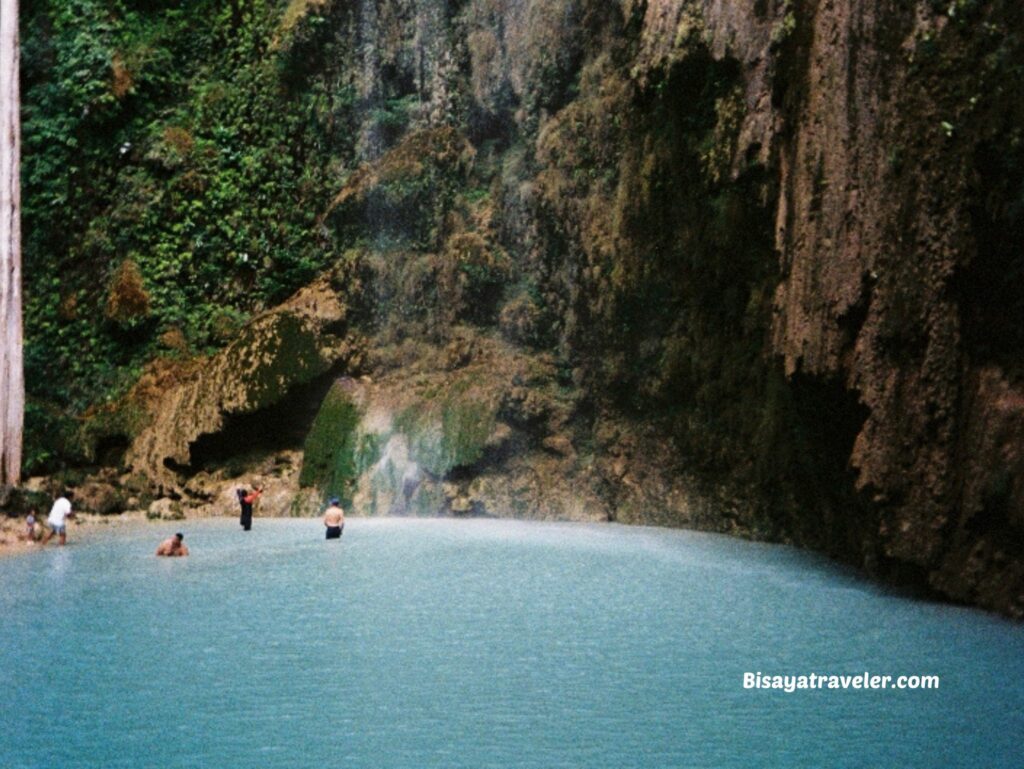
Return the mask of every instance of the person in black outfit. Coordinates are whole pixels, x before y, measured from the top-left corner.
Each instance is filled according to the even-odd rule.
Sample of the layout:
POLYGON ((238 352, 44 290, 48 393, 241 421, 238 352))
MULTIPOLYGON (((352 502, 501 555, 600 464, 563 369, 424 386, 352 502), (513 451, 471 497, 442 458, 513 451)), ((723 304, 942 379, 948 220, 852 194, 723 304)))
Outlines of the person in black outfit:
POLYGON ((248 492, 244 489, 239 489, 237 493, 241 507, 240 524, 246 532, 251 530, 253 513, 253 503, 260 497, 263 492, 263 487, 256 487, 252 492, 248 492))

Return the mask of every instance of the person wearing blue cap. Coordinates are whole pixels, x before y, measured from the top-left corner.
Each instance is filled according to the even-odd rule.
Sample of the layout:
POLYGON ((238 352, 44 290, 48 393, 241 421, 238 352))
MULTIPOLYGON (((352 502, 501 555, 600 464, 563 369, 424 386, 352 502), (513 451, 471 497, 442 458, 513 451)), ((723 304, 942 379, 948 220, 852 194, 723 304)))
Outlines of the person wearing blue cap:
POLYGON ((328 507, 323 517, 323 523, 326 528, 326 539, 337 539, 341 537, 343 531, 345 519, 344 512, 340 506, 338 498, 330 498, 328 507))

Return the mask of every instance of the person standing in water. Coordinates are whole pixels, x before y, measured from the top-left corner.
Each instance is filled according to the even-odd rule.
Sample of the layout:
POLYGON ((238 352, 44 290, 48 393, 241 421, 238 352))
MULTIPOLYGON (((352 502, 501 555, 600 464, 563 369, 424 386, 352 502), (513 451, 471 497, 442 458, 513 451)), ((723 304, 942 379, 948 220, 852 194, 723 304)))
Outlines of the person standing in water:
POLYGON ((337 498, 333 498, 329 501, 329 505, 323 517, 323 523, 326 528, 326 539, 334 539, 342 537, 345 519, 344 513, 337 498))
POLYGON ((238 489, 238 495, 241 508, 240 523, 245 531, 251 530, 253 513, 253 505, 263 493, 263 487, 254 487, 253 491, 248 492, 244 489, 238 489))
POLYGON ((156 556, 179 557, 189 556, 189 548, 183 544, 183 534, 177 532, 175 535, 163 541, 158 547, 156 551, 156 556))
POLYGON ((44 545, 56 534, 59 536, 59 543, 62 547, 66 544, 66 531, 67 519, 75 517, 70 500, 71 492, 67 491, 55 501, 47 519, 47 524, 50 530, 42 541, 44 545))

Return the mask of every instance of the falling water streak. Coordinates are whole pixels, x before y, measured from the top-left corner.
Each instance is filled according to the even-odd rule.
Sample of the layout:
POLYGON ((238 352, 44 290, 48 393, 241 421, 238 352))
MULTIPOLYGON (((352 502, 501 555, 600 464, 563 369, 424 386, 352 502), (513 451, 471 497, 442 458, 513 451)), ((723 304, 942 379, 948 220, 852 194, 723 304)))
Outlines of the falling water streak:
POLYGON ((360 0, 359 12, 360 48, 362 63, 361 89, 360 96, 364 115, 358 147, 358 153, 363 161, 373 161, 383 153, 382 137, 375 121, 368 118, 372 111, 380 109, 383 105, 383 98, 377 37, 378 27, 378 16, 376 0, 360 0))

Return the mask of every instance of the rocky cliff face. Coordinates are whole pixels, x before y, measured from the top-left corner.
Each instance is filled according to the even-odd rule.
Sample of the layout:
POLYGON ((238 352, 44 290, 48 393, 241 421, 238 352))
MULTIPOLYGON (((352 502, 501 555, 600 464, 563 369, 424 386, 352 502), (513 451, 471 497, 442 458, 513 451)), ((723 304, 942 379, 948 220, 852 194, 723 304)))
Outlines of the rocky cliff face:
MULTIPOLYGON (((948 596, 1020 612, 1020 525, 1024 508, 1020 358, 1020 269, 1020 167, 1011 170, 1020 136, 1020 105, 1003 89, 1020 76, 1021 41, 1006 33, 1021 23, 1020 9, 1005 3, 904 7, 882 1, 793 5, 793 27, 775 59, 773 127, 766 143, 756 136, 765 119, 749 117, 751 140, 773 145, 780 187, 774 239, 783 270, 775 295, 771 350, 782 357, 787 377, 835 383, 858 402, 864 414, 848 460, 871 512, 863 532, 865 554, 905 571, 907 566, 948 596)), ((757 27, 739 37, 757 39, 757 27)))
MULTIPOLYGON (((336 310, 303 314, 290 305, 252 323, 244 333, 272 351, 274 319, 293 318, 310 354, 261 391, 259 366, 236 370, 215 360, 184 382, 151 415, 129 451, 130 464, 181 495, 200 455, 240 424, 230 415, 265 413, 316 378, 353 377, 347 389, 332 388, 310 432, 303 481, 378 510, 401 502, 410 463, 425 471, 412 495, 453 513, 521 514, 516 504, 558 515, 695 526, 805 544, 947 596, 1020 616, 1024 611, 1024 148, 1022 10, 1010 1, 782 0, 362 0, 357 3, 295 0, 286 8, 270 50, 289 74, 288 89, 325 88, 338 125, 349 125, 354 140, 309 234, 343 266, 344 279, 323 284, 336 310), (487 430, 455 440, 449 432, 468 409, 483 408, 487 430), (453 441, 466 450, 438 464, 436 452, 453 441)), ((240 340, 220 354, 225 362, 239 358, 240 340)))

